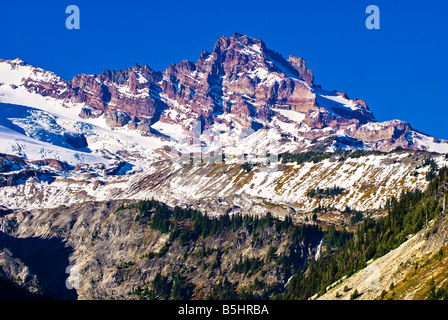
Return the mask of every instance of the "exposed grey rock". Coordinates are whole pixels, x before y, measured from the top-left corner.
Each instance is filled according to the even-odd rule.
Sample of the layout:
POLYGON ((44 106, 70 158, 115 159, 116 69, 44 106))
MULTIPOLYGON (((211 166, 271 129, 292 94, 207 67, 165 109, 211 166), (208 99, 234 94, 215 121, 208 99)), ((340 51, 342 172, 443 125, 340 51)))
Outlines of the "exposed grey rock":
MULTIPOLYGON (((164 234, 150 228, 147 220, 135 220, 138 213, 135 209, 123 209, 119 207, 124 201, 111 201, 109 202, 89 202, 69 207, 28 212, 12 213, 5 217, 16 226, 7 233, 7 242, 12 249, 3 261, 10 275, 22 275, 28 279, 36 275, 55 298, 102 299, 136 299, 129 292, 152 281, 157 273, 172 277, 176 272, 186 276, 189 282, 196 287, 198 296, 202 297, 208 293, 216 280, 225 275, 233 282, 237 282, 242 286, 247 286, 256 276, 261 277, 259 273, 248 275, 231 272, 232 267, 241 258, 256 258, 264 260, 269 246, 273 246, 277 254, 288 253, 288 247, 292 240, 291 235, 276 232, 274 226, 265 229, 255 238, 254 233, 245 227, 237 231, 223 230, 217 234, 181 245, 178 240, 170 240, 169 234, 164 234), (76 278, 79 282, 79 289, 69 290, 65 285, 68 275, 65 271, 71 266, 71 279, 76 278), (166 244, 169 244, 168 251, 159 257, 147 257, 151 253, 157 254, 162 251, 166 244), (219 267, 213 267, 218 251, 221 256, 219 267), (12 254, 19 256, 25 263, 11 261, 12 254), (199 253, 203 247, 209 253, 204 256, 199 253), (27 273, 27 266, 32 274, 27 273)), ((268 284, 279 283, 283 285, 287 282, 286 275, 271 262, 265 262, 263 269, 265 273, 262 280, 268 284)), ((319 239, 311 239, 311 248, 302 247, 299 253, 304 259, 315 254, 315 248, 319 239)))

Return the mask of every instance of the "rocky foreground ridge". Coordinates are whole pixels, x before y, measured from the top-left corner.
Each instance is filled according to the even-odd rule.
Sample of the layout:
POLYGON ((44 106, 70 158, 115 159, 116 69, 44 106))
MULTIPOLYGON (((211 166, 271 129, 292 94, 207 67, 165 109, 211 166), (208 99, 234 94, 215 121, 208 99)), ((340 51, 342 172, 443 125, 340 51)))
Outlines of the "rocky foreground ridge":
POLYGON ((111 201, 107 202, 87 202, 69 207, 63 206, 55 209, 7 214, 0 216, 1 227, 0 240, 4 246, 0 250, 0 277, 7 277, 23 288, 51 299, 202 299, 226 295, 229 300, 240 297, 251 298, 245 291, 255 297, 267 299, 271 295, 282 292, 295 267, 301 267, 315 252, 323 233, 315 227, 295 227, 289 221, 282 222, 269 217, 254 220, 233 218, 210 220, 196 211, 176 209, 173 213, 165 204, 154 202, 111 201))

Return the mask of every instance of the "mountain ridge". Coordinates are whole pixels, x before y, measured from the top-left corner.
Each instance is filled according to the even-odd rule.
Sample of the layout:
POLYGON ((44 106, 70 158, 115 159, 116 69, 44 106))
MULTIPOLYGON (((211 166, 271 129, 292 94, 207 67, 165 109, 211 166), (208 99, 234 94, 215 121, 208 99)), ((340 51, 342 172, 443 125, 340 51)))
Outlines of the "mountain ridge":
MULTIPOLYGON (((308 150, 318 140, 332 139, 345 136, 355 140, 354 148, 389 151, 397 147, 413 150, 424 150, 440 152, 448 152, 448 143, 444 140, 436 139, 418 132, 407 123, 399 120, 377 122, 371 110, 363 100, 349 98, 345 93, 325 90, 314 83, 314 73, 307 67, 304 59, 290 55, 288 61, 276 52, 268 48, 262 40, 236 33, 229 37, 221 36, 217 41, 211 53, 203 50, 195 63, 185 60, 170 65, 163 71, 155 71, 146 65, 135 64, 132 68, 117 70, 106 70, 96 75, 78 74, 69 81, 64 80, 55 74, 30 66, 18 59, 10 61, 0 60, 3 66, 2 71, 7 72, 8 66, 18 74, 8 77, 15 79, 8 81, 0 80, 4 87, 8 84, 45 97, 51 97, 62 103, 83 104, 82 108, 78 115, 83 119, 104 119, 108 126, 119 128, 125 127, 147 134, 160 134, 176 139, 171 131, 178 131, 187 136, 207 133, 219 139, 221 144, 225 145, 222 131, 232 134, 232 130, 252 133, 261 129, 284 134, 283 146, 288 144, 288 151, 298 152, 308 150), (24 68, 30 68, 28 76, 24 68)), ((7 94, 3 93, 0 101, 7 102, 7 94)), ((209 137, 205 135, 202 140, 207 144, 209 137)))

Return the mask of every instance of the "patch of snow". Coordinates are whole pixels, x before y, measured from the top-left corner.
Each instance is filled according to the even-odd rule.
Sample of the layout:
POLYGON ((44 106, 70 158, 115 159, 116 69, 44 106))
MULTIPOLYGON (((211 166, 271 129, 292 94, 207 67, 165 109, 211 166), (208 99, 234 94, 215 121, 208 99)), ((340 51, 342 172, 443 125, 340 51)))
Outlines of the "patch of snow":
POLYGON ((429 151, 440 153, 448 153, 448 141, 444 140, 439 140, 434 138, 414 131, 415 132, 412 132, 413 141, 415 144, 419 149, 423 149, 429 151))
POLYGON ((276 109, 274 110, 291 120, 295 122, 301 123, 305 117, 307 115, 304 113, 292 110, 276 109))

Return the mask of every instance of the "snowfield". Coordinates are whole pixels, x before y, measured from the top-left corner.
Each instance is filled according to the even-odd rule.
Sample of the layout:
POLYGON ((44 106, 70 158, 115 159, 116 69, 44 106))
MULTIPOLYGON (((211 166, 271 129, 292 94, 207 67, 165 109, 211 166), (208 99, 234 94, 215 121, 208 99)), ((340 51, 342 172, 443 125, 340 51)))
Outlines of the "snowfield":
MULTIPOLYGON (((307 162, 300 164, 289 163, 285 164, 256 165, 249 173, 241 167, 242 160, 231 159, 225 163, 181 163, 168 160, 149 162, 141 166, 140 170, 121 175, 103 175, 100 170, 95 171, 98 175, 91 175, 92 171, 72 172, 59 176, 52 182, 29 180, 20 185, 0 188, 0 205, 12 208, 28 208, 53 207, 91 200, 126 199, 148 199, 153 198, 166 202, 171 205, 183 205, 188 204, 206 211, 213 216, 229 211, 257 214, 265 213, 269 210, 280 215, 308 213, 319 205, 344 210, 346 206, 359 210, 370 210, 384 207, 387 199, 393 196, 399 197, 402 191, 426 188, 428 183, 426 176, 430 166, 420 167, 427 155, 423 153, 417 156, 411 152, 381 155, 372 155, 339 161, 334 157, 317 163, 307 162), (331 188, 335 186, 343 188, 344 192, 337 197, 309 198, 306 193, 313 188, 331 188)), ((434 157, 439 167, 446 166, 448 161, 443 154, 434 157)))

